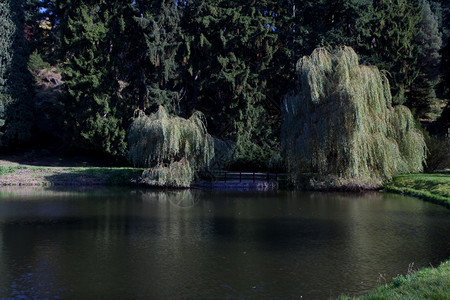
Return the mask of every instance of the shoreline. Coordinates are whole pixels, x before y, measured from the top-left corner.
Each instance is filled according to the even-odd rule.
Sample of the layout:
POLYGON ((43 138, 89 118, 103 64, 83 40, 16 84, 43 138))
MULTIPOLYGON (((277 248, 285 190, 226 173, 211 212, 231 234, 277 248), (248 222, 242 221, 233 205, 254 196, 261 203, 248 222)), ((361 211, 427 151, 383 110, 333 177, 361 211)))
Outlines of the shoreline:
POLYGON ((431 202, 435 204, 444 206, 450 209, 450 170, 442 170, 444 171, 433 173, 429 173, 409 174, 396 176, 391 181, 384 185, 384 190, 395 193, 407 195, 419 198, 425 201, 431 202))
POLYGON ((359 297, 350 297, 342 294, 338 299, 341 300, 353 300, 398 299, 448 299, 450 292, 450 259, 442 262, 439 266, 423 268, 404 275, 400 275, 392 279, 392 281, 378 287, 359 297))
MULTIPOLYGON (((343 295, 339 298, 340 300, 359 299, 369 300, 370 299, 447 299, 450 295, 450 258, 440 263, 439 267, 430 267, 422 268, 406 275, 401 275, 394 278, 390 283, 377 287, 361 297, 351 297, 343 295)), ((445 170, 441 172, 428 174, 425 173, 401 175, 397 176, 384 186, 384 191, 412 196, 450 209, 450 170, 445 170)))
MULTIPOLYGON (((84 167, 38 166, 16 163, 0 165, 0 187, 10 186, 37 187, 64 186, 71 187, 110 186, 140 186, 140 178, 144 169, 128 167, 84 167)), ((396 297, 403 297, 408 295, 421 298, 433 295, 450 295, 450 259, 442 262, 439 267, 423 268, 405 276, 401 275, 393 279, 391 283, 380 286, 361 297, 354 298, 343 295, 340 299, 374 299, 396 297), (430 284, 434 288, 427 288, 430 284)), ((384 186, 384 191, 408 195, 412 196, 450 208, 450 185, 450 169, 440 173, 399 175, 384 186)))

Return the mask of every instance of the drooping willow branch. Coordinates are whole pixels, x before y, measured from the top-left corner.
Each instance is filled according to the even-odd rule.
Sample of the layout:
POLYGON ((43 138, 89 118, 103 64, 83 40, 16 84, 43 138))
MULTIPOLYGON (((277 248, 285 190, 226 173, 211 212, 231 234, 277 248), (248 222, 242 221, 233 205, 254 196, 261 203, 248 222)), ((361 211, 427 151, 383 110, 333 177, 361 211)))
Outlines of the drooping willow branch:
POLYGON ((387 77, 375 67, 359 65, 358 56, 350 47, 342 47, 332 53, 322 48, 317 48, 311 55, 301 58, 297 65, 298 80, 296 88, 287 95, 282 107, 283 117, 281 136, 282 147, 289 169, 295 176, 304 173, 315 173, 320 182, 337 186, 352 186, 375 187, 399 173, 420 172, 425 158, 425 143, 422 135, 416 127, 410 110, 403 106, 392 107, 392 99, 387 77))
POLYGON ((146 116, 141 112, 134 120, 130 128, 128 140, 129 148, 129 158, 133 165, 141 167, 148 168, 143 174, 143 181, 148 184, 159 186, 189 187, 193 180, 198 171, 208 167, 211 160, 214 156, 214 143, 213 139, 207 132, 204 122, 204 117, 200 112, 196 112, 188 119, 169 115, 161 105, 156 113, 146 116))

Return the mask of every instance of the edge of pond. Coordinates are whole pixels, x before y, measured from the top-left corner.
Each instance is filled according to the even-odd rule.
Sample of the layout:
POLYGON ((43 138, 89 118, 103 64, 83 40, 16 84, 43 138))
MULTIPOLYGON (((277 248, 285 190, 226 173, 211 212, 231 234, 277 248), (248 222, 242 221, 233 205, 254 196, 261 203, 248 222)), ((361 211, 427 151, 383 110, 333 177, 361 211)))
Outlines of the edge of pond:
MULTIPOLYGON (((427 298, 439 299, 443 299, 450 295, 450 258, 441 263, 437 268, 431 267, 423 268, 414 272, 398 276, 393 279, 391 283, 380 286, 361 297, 351 297, 344 295, 339 297, 340 300, 357 299, 423 299, 427 298)), ((445 193, 450 185, 450 172, 445 171, 441 173, 400 175, 396 177, 384 186, 385 191, 413 196, 445 207, 450 209, 450 197, 446 197, 445 193), (433 179, 436 175, 448 176, 441 180, 433 179), (423 184, 423 180, 427 180, 427 184, 423 184), (399 180, 400 177, 409 180, 399 180)))
POLYGON ((450 259, 441 263, 440 266, 436 267, 423 268, 419 270, 395 277, 390 283, 378 287, 361 297, 351 297, 344 295, 340 295, 339 300, 362 299, 366 300, 373 299, 447 299, 448 295, 450 295, 450 259))
MULTIPOLYGON (((123 186, 130 185, 138 185, 143 169, 133 168, 89 167, 45 167, 22 165, 11 165, 9 166, 0 166, 0 186, 68 186, 119 185, 123 186)), ((407 295, 418 297, 444 296, 450 294, 450 259, 445 261, 437 268, 424 268, 406 276, 401 275, 393 279, 391 283, 379 287, 365 295, 361 299, 373 299, 397 297, 408 297, 407 295)), ((407 184, 394 179, 384 186, 384 191, 410 195, 450 208, 450 198, 424 189, 414 183, 414 178, 408 177, 411 181, 407 184)), ((341 299, 358 299, 341 295, 341 299)), ((438 185, 442 183, 430 181, 433 185, 438 185)), ((448 183, 450 186, 450 174, 444 173, 449 178, 448 183)), ((427 173, 421 176, 426 177, 427 173)))
POLYGON ((389 182, 384 185, 384 190, 391 192, 413 196, 421 199, 430 202, 450 208, 450 174, 446 170, 441 172, 400 175, 395 177, 389 182))

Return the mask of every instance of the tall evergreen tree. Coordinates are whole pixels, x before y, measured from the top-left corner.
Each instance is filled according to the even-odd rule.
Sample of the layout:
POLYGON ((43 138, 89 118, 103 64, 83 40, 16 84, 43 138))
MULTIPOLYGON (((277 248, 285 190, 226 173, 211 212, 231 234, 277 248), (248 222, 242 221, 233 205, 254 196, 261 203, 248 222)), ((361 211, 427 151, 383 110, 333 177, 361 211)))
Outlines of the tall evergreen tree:
POLYGON ((94 151, 115 155, 125 155, 126 146, 125 141, 125 130, 121 116, 121 101, 117 94, 119 87, 114 68, 111 62, 111 54, 114 46, 111 37, 110 24, 115 15, 108 10, 108 1, 81 1, 66 7, 63 27, 63 45, 66 54, 64 72, 66 94, 64 100, 68 130, 68 143, 74 147, 85 150, 94 151))
POLYGON ((358 37, 358 41, 362 47, 356 47, 364 56, 372 58, 367 62, 376 65, 379 69, 387 71, 391 85, 393 100, 394 104, 401 104, 405 102, 412 86, 419 73, 417 61, 417 48, 414 38, 417 34, 419 29, 418 24, 422 18, 421 11, 421 6, 418 0, 374 0, 373 5, 369 7, 367 12, 368 16, 360 19, 358 28, 361 28, 358 37))
MULTIPOLYGON (((310 48, 321 47, 325 46, 332 47, 346 45, 354 47, 358 47, 358 42, 357 38, 360 30, 359 26, 362 18, 367 18, 367 12, 372 6, 372 0, 340 0, 336 1, 328 0, 320 0, 318 1, 305 1, 306 6, 304 10, 305 16, 305 25, 309 26, 310 40, 310 48)), ((313 49, 308 49, 309 54, 313 49)))
POLYGON ((138 105, 141 110, 148 109, 154 111, 160 104, 170 111, 179 113, 179 102, 182 95, 182 89, 179 83, 179 70, 180 64, 177 60, 178 50, 182 40, 182 35, 180 25, 180 11, 173 1, 137 1, 131 6, 132 12, 132 18, 124 19, 125 25, 131 27, 126 30, 126 37, 129 49, 123 49, 122 55, 128 64, 123 69, 124 80, 128 85, 126 92, 133 98, 137 94, 139 98, 138 105))
POLYGON ((29 87, 32 81, 31 77, 27 69, 28 50, 26 41, 23 34, 24 24, 24 16, 23 12, 22 1, 1 1, 0 4, 0 132, 1 138, 0 142, 2 145, 7 144, 21 143, 27 140, 31 137, 31 128, 33 120, 31 101, 31 92, 29 87))
POLYGON ((422 19, 420 23, 420 32, 416 35, 415 40, 418 45, 418 61, 420 69, 417 79, 412 87, 411 96, 407 103, 409 107, 415 110, 416 116, 423 118, 430 118, 441 113, 440 107, 442 102, 436 97, 436 86, 439 81, 441 56, 440 52, 442 45, 442 34, 439 29, 438 22, 438 18, 432 11, 429 2, 424 0, 422 7, 422 19))
POLYGON ((439 122, 443 133, 450 137, 450 71, 450 1, 440 0, 442 11, 442 19, 439 20, 441 27, 443 35, 443 46, 441 52, 442 57, 440 71, 442 80, 441 81, 437 88, 439 97, 446 100, 447 104, 443 109, 441 117, 439 118, 439 122))
POLYGON ((208 125, 212 133, 224 139, 229 139, 235 142, 234 160, 242 166, 262 168, 264 163, 271 155, 277 143, 277 135, 273 130, 278 124, 277 113, 281 96, 286 90, 290 69, 290 53, 284 49, 290 49, 290 44, 284 43, 280 36, 289 37, 292 31, 291 25, 286 17, 292 8, 286 1, 282 7, 274 1, 265 1, 251 2, 243 4, 239 1, 228 1, 217 0, 213 1, 186 4, 183 27, 186 28, 183 60, 185 81, 187 86, 187 99, 192 99, 187 104, 193 109, 201 109, 208 117, 208 125))

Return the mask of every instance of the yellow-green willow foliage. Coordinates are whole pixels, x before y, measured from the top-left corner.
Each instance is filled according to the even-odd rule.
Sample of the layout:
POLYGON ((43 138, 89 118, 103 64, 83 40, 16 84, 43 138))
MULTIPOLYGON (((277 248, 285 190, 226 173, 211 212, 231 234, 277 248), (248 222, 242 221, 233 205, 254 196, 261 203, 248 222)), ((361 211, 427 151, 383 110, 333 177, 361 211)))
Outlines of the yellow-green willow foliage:
POLYGON ((214 155, 214 144, 213 139, 207 132, 204 122, 204 117, 200 112, 196 112, 188 119, 169 115, 161 105, 156 113, 147 116, 142 112, 134 119, 129 131, 128 143, 129 147, 129 158, 134 166, 148 168, 143 174, 143 183, 154 186, 177 187, 189 187, 195 178, 197 172, 202 169, 207 168, 214 155))
POLYGON ((357 54, 350 47, 342 47, 331 53, 322 48, 318 48, 309 56, 302 57, 297 64, 298 81, 296 89, 290 92, 286 97, 282 107, 283 117, 281 138, 282 150, 293 178, 299 184, 299 175, 309 174, 309 185, 314 188, 333 188, 337 187, 356 188, 367 188, 378 187, 385 181, 400 173, 421 172, 426 150, 423 135, 416 128, 410 110, 403 106, 393 107, 388 78, 375 67, 359 65, 357 54))

